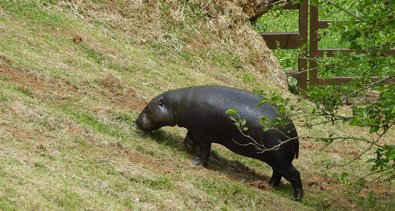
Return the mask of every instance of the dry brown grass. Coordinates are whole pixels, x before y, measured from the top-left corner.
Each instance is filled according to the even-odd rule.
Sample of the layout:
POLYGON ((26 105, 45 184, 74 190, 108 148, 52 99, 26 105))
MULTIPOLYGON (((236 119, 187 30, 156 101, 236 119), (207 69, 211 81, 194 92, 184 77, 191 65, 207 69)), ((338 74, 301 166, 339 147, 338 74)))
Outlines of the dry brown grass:
POLYGON ((283 89, 287 87, 285 76, 278 62, 259 35, 251 26, 242 8, 236 3, 228 1, 219 1, 195 0, 188 3, 170 1, 149 1, 145 3, 138 1, 118 1, 100 4, 90 1, 68 2, 61 2, 48 9, 61 12, 67 8, 77 18, 93 24, 99 23, 103 32, 109 36, 115 32, 124 34, 128 39, 143 46, 147 45, 160 52, 165 51, 164 59, 185 58, 185 65, 207 74, 211 73, 212 63, 221 63, 218 68, 223 68, 222 64, 238 70, 242 70, 255 76, 260 84, 269 84, 283 89))

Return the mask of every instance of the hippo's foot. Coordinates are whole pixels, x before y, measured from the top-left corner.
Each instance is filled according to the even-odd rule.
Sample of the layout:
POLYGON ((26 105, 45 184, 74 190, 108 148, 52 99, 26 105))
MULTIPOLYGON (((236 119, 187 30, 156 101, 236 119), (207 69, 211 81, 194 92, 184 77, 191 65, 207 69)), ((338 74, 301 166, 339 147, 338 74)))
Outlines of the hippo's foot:
POLYGON ((207 167, 208 161, 205 161, 200 158, 198 158, 194 160, 193 163, 194 165, 203 167, 207 167))
MULTIPOLYGON (((299 201, 302 199, 303 195, 303 189, 299 171, 297 170, 291 165, 289 168, 279 169, 276 170, 276 172, 280 172, 283 177, 290 182, 292 186, 294 191, 293 195, 295 200, 298 201, 299 201)), ((275 174, 276 173, 273 173, 273 177, 275 174)))
POLYGON ((303 190, 296 190, 293 194, 295 202, 296 201, 300 201, 303 197, 303 190))
POLYGON ((273 181, 273 177, 268 183, 269 185, 273 187, 277 187, 280 183, 280 180, 273 181))

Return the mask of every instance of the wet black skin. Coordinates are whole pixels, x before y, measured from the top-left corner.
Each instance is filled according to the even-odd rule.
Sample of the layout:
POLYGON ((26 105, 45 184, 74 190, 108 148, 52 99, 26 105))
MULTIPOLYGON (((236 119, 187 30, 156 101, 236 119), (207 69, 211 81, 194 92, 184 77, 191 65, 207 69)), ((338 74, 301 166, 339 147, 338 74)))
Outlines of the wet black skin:
POLYGON ((277 114, 276 108, 268 103, 257 107, 257 102, 263 98, 253 93, 237 89, 219 86, 200 86, 198 87, 183 88, 165 92, 151 100, 137 118, 136 123, 139 128, 147 132, 158 129, 164 126, 177 126, 189 129, 183 143, 189 151, 193 151, 197 148, 200 150, 199 159, 194 162, 198 165, 207 166, 210 154, 211 144, 214 143, 220 144, 232 151, 243 156, 254 158, 263 161, 273 168, 273 172, 269 185, 276 186, 279 184, 282 177, 290 182, 294 190, 294 196, 296 200, 300 200, 303 195, 303 190, 299 171, 294 168, 292 164, 293 159, 298 157, 299 145, 298 136, 294 125, 291 120, 284 126, 275 130, 263 131, 259 123, 260 117, 265 116, 271 119, 275 118, 277 114), (263 141, 265 147, 270 148, 286 141, 278 150, 267 151, 263 153, 252 146, 242 146, 239 144, 246 144, 251 142, 251 140, 242 135, 226 112, 229 108, 233 108, 237 110, 242 118, 246 120, 248 129, 248 135, 254 139, 263 141))

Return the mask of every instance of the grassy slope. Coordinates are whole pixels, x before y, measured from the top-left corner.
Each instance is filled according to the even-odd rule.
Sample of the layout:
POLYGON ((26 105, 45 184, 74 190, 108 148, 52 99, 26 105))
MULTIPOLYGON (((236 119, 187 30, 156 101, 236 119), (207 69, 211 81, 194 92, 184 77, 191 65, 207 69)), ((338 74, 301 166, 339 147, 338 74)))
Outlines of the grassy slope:
MULTIPOLYGON (((195 71, 182 56, 168 61, 152 50, 151 46, 129 40, 124 34, 110 32, 100 24, 84 21, 66 13, 56 13, 43 6, 29 3, 8 3, 3 1, 0 8, 0 95, 0 209, 8 210, 67 209, 122 210, 129 209, 192 209, 301 210, 327 208, 367 207, 373 205, 364 203, 362 198, 348 193, 349 189, 330 177, 331 171, 324 167, 334 163, 333 155, 339 162, 349 159, 348 152, 340 152, 335 148, 326 148, 327 152, 318 150, 320 144, 303 141, 300 159, 295 164, 301 170, 306 189, 306 199, 301 203, 294 202, 291 197, 291 188, 286 182, 278 189, 270 189, 265 183, 271 172, 267 166, 257 161, 240 157, 220 147, 216 147, 208 169, 197 168, 190 162, 195 156, 185 152, 181 145, 185 131, 178 128, 166 128, 146 137, 138 131, 133 121, 148 99, 165 90, 177 87, 201 84, 226 84, 251 89, 262 89, 256 81, 251 79, 260 76, 246 75, 220 62, 224 58, 215 59, 207 65, 211 69, 195 71), (71 41, 74 34, 82 34, 83 42, 78 44, 71 41)), ((389 206, 392 192, 384 191, 381 196, 382 200, 374 206, 389 206)), ((361 172, 367 172, 364 163, 356 163, 349 167, 361 172)), ((302 134, 319 133, 323 131, 301 131, 302 134)))

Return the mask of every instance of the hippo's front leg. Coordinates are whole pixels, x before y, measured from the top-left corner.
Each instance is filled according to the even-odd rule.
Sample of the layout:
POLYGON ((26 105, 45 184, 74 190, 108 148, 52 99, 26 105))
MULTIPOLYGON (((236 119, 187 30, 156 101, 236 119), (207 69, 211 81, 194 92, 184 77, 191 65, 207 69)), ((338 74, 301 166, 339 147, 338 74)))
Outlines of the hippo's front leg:
POLYGON ((192 135, 191 133, 191 137, 193 137, 192 142, 199 147, 199 158, 197 158, 194 162, 195 165, 200 166, 206 167, 208 163, 210 155, 211 149, 211 143, 200 138, 194 134, 192 135))
POLYGON ((200 152, 199 156, 200 157, 195 160, 194 159, 194 164, 198 166, 200 166, 207 167, 209 159, 211 148, 211 144, 209 143, 204 143, 206 144, 199 145, 200 152))
POLYGON ((189 131, 188 131, 183 143, 185 148, 187 149, 187 151, 191 152, 191 153, 196 151, 197 145, 195 142, 191 132, 189 131))

